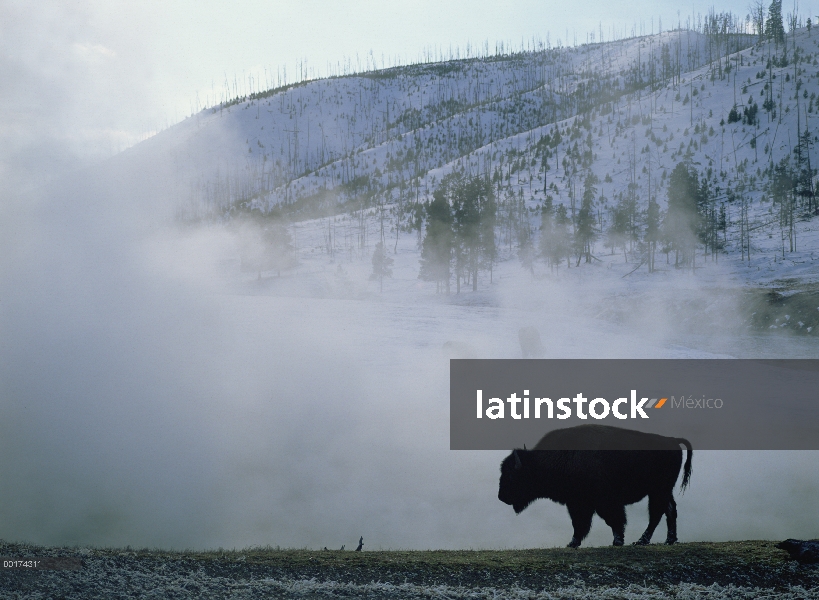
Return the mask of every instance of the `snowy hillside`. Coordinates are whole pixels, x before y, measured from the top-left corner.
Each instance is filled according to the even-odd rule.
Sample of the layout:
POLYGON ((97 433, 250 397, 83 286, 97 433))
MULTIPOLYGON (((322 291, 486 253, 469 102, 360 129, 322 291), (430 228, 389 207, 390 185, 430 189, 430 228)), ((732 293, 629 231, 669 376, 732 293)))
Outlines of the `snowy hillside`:
MULTIPOLYGON (((409 254, 399 261, 410 280, 417 279, 423 241, 429 226, 428 204, 449 174, 486 181, 495 201, 493 256, 481 258, 482 281, 505 260, 517 257, 536 278, 589 263, 632 281, 670 266, 694 268, 709 285, 774 289, 786 295, 817 283, 817 236, 814 145, 819 139, 814 119, 817 110, 819 34, 806 28, 791 30, 784 41, 764 40, 720 26, 723 15, 712 15, 698 31, 680 30, 611 42, 402 67, 300 83, 229 100, 197 114, 117 157, 126 164, 141 159, 160 160, 173 172, 172 196, 178 220, 227 223, 242 215, 282 217, 295 246, 286 270, 299 263, 301 272, 316 272, 316 252, 332 262, 339 255, 368 272, 374 245, 381 238, 394 256, 402 247, 409 254), (687 253, 667 234, 669 181, 679 164, 686 166, 697 192, 696 248, 687 253), (562 204, 569 238, 562 251, 550 251, 546 233, 562 204), (584 209, 589 223, 585 241, 578 232, 584 209)), ((475 285, 477 266, 472 277, 455 269, 453 282, 475 285)), ((763 318, 765 326, 791 325, 782 317, 763 318)), ((813 314, 798 327, 814 328, 813 314)))
MULTIPOLYGON (((263 210, 332 190, 338 200, 354 199, 365 191, 369 196, 382 195, 393 201, 399 197, 396 187, 428 192, 430 174, 474 153, 492 152, 492 158, 481 161, 481 168, 493 170, 509 162, 509 143, 521 150, 521 133, 531 142, 545 124, 571 125, 574 116, 611 112, 613 105, 630 104, 661 82, 674 79, 717 56, 713 41, 701 33, 683 31, 569 49, 564 48, 396 68, 353 76, 311 81, 238 98, 203 111, 159 135, 136 151, 165 154, 192 183, 188 209, 198 216, 251 200, 263 210)), ((747 47, 752 37, 735 35, 720 41, 720 46, 747 47)), ((555 150, 558 154, 573 140, 567 140, 555 150)))

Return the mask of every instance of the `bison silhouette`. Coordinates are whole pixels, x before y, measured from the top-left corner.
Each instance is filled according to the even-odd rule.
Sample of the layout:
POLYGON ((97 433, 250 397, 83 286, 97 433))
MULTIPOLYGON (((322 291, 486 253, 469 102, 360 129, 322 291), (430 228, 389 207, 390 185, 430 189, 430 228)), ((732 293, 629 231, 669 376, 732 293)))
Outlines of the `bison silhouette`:
POLYGON ((544 436, 532 450, 516 449, 502 462, 498 499, 513 507, 517 515, 538 498, 547 498, 567 506, 574 532, 568 547, 578 548, 590 531, 593 516, 596 512, 612 529, 614 546, 623 546, 626 521, 625 506, 639 501, 648 496, 649 522, 645 531, 635 544, 648 545, 657 526, 665 513, 668 531, 666 545, 677 542, 676 525, 677 512, 673 492, 682 464, 681 444, 686 447, 687 455, 680 491, 687 487, 691 474, 693 449, 686 439, 668 437, 602 425, 584 425, 552 431, 544 436))

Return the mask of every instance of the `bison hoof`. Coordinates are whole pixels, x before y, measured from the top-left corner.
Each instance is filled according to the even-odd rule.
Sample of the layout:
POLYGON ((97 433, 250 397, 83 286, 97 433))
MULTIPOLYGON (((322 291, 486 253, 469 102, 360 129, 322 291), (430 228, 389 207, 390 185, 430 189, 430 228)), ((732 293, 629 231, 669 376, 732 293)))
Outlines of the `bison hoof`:
POLYGON ((621 537, 615 537, 612 545, 616 547, 619 547, 624 545, 624 539, 621 537))
POLYGON ((666 545, 672 545, 677 543, 678 541, 676 537, 672 538, 668 538, 665 542, 666 545))
POLYGON ((649 545, 651 541, 641 537, 640 539, 633 543, 633 545, 638 545, 640 546, 645 545, 649 545))
POLYGON ((567 545, 567 547, 572 548, 578 548, 581 544, 582 543, 575 538, 571 538, 573 539, 567 545))

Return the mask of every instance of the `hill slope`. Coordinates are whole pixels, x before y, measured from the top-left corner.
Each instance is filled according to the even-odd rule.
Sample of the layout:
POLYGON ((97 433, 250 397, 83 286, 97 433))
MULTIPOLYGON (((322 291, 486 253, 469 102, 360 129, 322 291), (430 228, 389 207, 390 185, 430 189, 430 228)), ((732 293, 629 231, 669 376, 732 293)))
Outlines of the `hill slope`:
MULTIPOLYGON (((739 34, 721 34, 704 31, 676 31, 600 44, 397 68, 307 82, 239 98, 202 112, 117 157, 124 168, 148 161, 165 167, 164 195, 169 197, 180 220, 220 220, 251 211, 288 215, 289 222, 356 213, 360 232, 326 244, 328 254, 368 248, 365 220, 379 219, 376 230, 416 230, 420 246, 425 214, 420 208, 450 172, 489 179, 499 204, 498 241, 514 254, 526 240, 539 237, 539 207, 565 205, 575 228, 583 194, 590 185, 593 196, 593 254, 622 253, 625 262, 645 262, 650 203, 657 203, 660 221, 665 216, 670 175, 683 162, 697 178, 703 194, 699 240, 702 258, 718 262, 720 254, 728 254, 730 270, 746 283, 784 288, 817 282, 816 249, 815 151, 819 82, 816 71, 819 35, 803 28, 790 32, 784 45, 739 34)), ((654 250, 674 251, 667 241, 654 250)))

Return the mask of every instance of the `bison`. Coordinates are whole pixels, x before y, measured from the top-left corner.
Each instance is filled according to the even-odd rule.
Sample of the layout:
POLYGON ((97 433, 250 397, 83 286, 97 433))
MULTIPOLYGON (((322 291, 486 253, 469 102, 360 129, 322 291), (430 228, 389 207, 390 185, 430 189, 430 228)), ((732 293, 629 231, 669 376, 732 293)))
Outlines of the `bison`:
POLYGON ((676 528, 677 511, 673 491, 682 463, 681 443, 686 447, 687 455, 680 491, 688 486, 692 468, 692 445, 686 440, 601 425, 583 425, 553 431, 544 436, 532 450, 516 449, 502 462, 498 499, 513 507, 517 515, 538 498, 547 498, 567 506, 574 532, 568 547, 577 548, 590 531, 593 516, 596 512, 612 529, 614 546, 623 546, 626 521, 625 506, 639 501, 648 496, 649 520, 648 526, 635 545, 648 545, 656 528, 665 513, 668 530, 666 544, 673 544, 677 541, 676 528))

